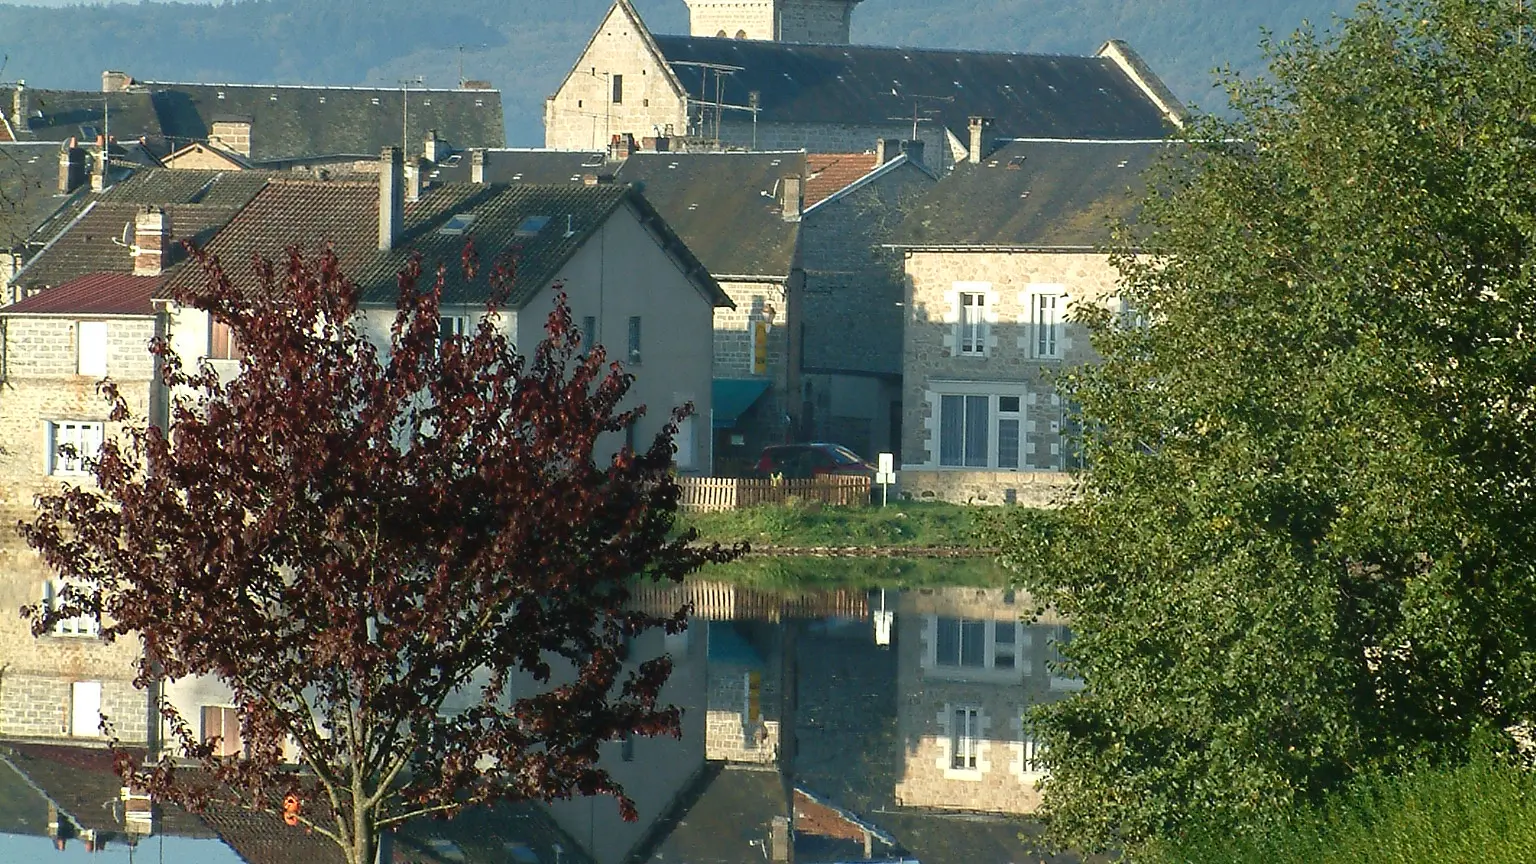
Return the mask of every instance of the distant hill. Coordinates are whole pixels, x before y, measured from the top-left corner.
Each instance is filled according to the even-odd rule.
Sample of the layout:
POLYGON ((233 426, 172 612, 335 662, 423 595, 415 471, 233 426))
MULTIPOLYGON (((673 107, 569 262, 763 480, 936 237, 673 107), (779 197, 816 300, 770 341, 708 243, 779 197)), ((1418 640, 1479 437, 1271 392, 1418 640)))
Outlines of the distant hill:
MULTIPOLYGON (((102 69, 114 68, 148 80, 398 86, 400 79, 422 77, 427 86, 448 87, 457 83, 461 60, 465 77, 488 80, 503 91, 510 145, 535 146, 542 143, 542 104, 564 76, 610 0, 458 0, 453 4, 390 0, 238 0, 219 4, 151 3, 55 7, 0 5, 0 53, 8 57, 0 79, 22 78, 39 87, 98 89, 102 69)), ((1287 35, 1308 18, 1321 27, 1354 7, 1354 0, 865 0, 854 12, 854 40, 861 43, 1079 54, 1093 52, 1107 38, 1127 39, 1182 99, 1211 108, 1221 101, 1210 90, 1210 69, 1225 63, 1252 73, 1258 71, 1260 28, 1287 35)), ((658 32, 687 32, 684 0, 636 0, 649 27, 658 32)))

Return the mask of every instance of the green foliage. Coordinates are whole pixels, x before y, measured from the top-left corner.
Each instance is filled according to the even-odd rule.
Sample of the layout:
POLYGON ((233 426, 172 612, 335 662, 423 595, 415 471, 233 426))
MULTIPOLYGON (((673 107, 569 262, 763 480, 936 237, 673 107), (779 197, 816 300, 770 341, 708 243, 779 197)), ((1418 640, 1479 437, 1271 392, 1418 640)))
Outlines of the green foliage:
POLYGON ((1536 781, 1529 772, 1485 758, 1455 769, 1425 769, 1393 778, 1364 781, 1316 808, 1305 808, 1288 818, 1273 820, 1254 833, 1234 835, 1224 831, 1199 830, 1148 853, 1143 859, 1150 864, 1449 864, 1453 862, 1527 862, 1536 858, 1536 781))
POLYGON ((1531 11, 1512 0, 1413 1, 1363 8, 1341 34, 1272 44, 1272 81, 1231 80, 1235 119, 1202 119, 1153 186, 1136 238, 1122 237, 1125 295, 1150 324, 1131 328, 1088 314, 1103 364, 1071 375, 1068 394, 1083 406, 1091 471, 1083 500, 1058 514, 1024 514, 999 533, 1022 587, 1071 617, 1078 635, 1066 653, 1089 687, 1080 697, 1041 709, 1036 724, 1054 763, 1045 808, 1056 838, 1093 847, 1138 848, 1146 839, 1180 832, 1197 813, 1219 833, 1340 789, 1361 773, 1460 758, 1475 729, 1503 729, 1530 718, 1536 694, 1536 497, 1536 349, 1536 257, 1536 60, 1531 11))
MULTIPOLYGON (((503 90, 510 145, 542 145, 542 101, 555 90, 610 4, 609 0, 539 3, 528 0, 468 0, 450 5, 413 3, 402 0, 245 0, 220 3, 115 3, 110 5, 49 3, 58 8, 0 5, 0 53, 10 57, 0 79, 24 78, 37 87, 97 89, 102 68, 122 69, 141 79, 396 86, 399 79, 423 75, 429 86, 455 86, 461 59, 467 76, 489 80, 503 90)), ((1234 4, 1226 0, 1094 0, 1068 4, 1038 0, 992 0, 979 4, 950 0, 873 0, 854 11, 854 40, 859 43, 1083 54, 1112 37, 1129 40, 1173 89, 1187 99, 1204 102, 1211 85, 1209 69, 1226 64, 1249 69, 1260 59, 1254 47, 1261 26, 1288 31, 1308 17, 1321 23, 1352 8, 1352 0, 1257 0, 1234 4)), ((635 3, 654 32, 687 33, 686 7, 681 0, 642 0, 635 3)))
POLYGON ((757 545, 802 547, 845 546, 911 547, 964 546, 973 544, 976 527, 975 508, 945 504, 905 502, 884 507, 830 507, 794 500, 784 505, 765 505, 726 512, 685 514, 679 518, 680 527, 697 529, 704 541, 725 543, 746 542, 757 545))

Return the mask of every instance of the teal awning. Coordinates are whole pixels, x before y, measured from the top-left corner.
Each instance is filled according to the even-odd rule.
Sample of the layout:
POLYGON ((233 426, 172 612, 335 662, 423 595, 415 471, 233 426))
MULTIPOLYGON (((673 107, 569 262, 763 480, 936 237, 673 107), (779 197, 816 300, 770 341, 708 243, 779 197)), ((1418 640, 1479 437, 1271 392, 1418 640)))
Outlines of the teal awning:
POLYGON ((712 383, 713 428, 733 428, 742 414, 749 410, 770 386, 770 382, 762 379, 714 379, 712 383))

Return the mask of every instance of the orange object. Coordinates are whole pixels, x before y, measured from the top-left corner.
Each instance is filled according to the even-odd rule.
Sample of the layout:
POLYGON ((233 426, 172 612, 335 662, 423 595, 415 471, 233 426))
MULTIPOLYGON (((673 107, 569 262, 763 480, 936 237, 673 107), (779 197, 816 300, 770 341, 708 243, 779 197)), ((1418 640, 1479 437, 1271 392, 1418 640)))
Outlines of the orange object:
POLYGON ((283 804, 283 819, 286 824, 290 826, 296 826, 300 823, 298 815, 300 802, 296 795, 290 794, 285 797, 283 804))

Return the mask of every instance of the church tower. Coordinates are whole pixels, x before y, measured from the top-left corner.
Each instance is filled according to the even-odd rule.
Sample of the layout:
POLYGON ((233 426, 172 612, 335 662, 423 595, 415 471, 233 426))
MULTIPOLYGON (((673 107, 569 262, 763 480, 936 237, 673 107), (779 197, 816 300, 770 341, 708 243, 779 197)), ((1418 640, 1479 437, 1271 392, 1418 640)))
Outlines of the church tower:
POLYGON ((827 44, 849 44, 852 10, 859 0, 685 0, 690 9, 690 33, 694 36, 720 37, 770 41, 827 44))

